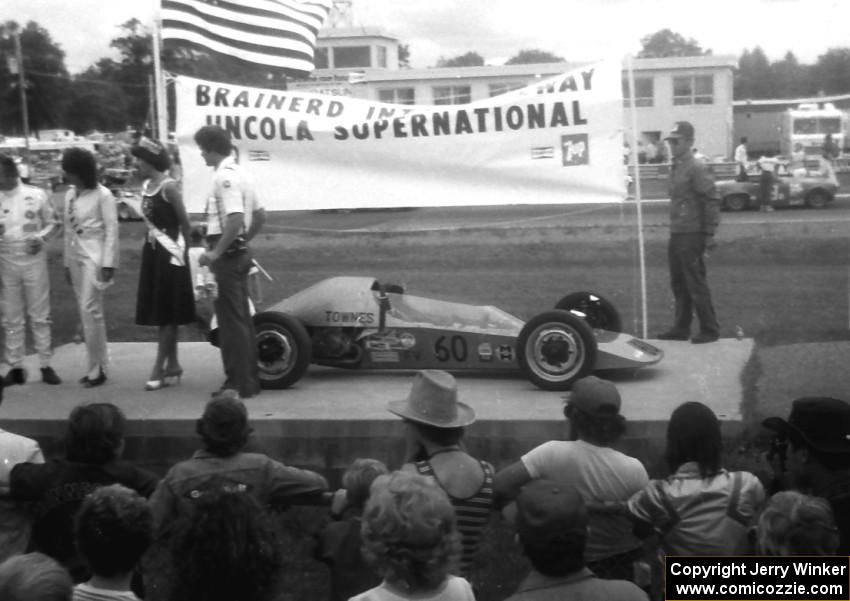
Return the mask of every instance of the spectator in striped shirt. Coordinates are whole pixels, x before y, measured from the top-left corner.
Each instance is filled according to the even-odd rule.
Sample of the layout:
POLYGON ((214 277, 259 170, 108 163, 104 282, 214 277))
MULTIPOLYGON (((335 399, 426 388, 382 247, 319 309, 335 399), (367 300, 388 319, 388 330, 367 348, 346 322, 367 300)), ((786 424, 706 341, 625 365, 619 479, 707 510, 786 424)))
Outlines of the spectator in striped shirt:
POLYGON ((464 429, 475 421, 475 414, 472 408, 459 401, 456 381, 449 373, 439 370, 425 370, 417 373, 407 400, 389 402, 388 410, 403 418, 406 447, 403 471, 422 474, 431 478, 446 492, 456 512, 458 531, 461 535, 462 551, 459 573, 467 578, 480 542, 483 529, 494 506, 493 484, 494 472, 492 465, 468 454, 463 443, 464 429))

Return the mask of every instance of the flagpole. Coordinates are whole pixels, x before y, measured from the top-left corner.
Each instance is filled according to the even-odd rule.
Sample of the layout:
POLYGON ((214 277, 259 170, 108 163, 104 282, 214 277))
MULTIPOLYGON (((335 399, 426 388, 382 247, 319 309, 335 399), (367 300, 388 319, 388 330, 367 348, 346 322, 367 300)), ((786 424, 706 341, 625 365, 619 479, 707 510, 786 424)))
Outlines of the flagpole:
POLYGON ((647 312, 647 297, 645 251, 642 211, 641 183, 638 166, 637 139, 637 122, 635 100, 635 90, 633 70, 633 57, 630 53, 627 58, 628 81, 630 104, 631 128, 631 161, 634 175, 639 254, 640 289, 641 303, 642 338, 646 339, 648 335, 647 312))
POLYGON ((152 37, 153 43, 153 56, 155 87, 155 113, 157 122, 156 127, 156 136, 164 145, 168 140, 168 128, 167 105, 164 82, 161 64, 161 44, 160 40, 161 32, 161 27, 160 0, 153 0, 155 4, 155 10, 154 29, 152 37))

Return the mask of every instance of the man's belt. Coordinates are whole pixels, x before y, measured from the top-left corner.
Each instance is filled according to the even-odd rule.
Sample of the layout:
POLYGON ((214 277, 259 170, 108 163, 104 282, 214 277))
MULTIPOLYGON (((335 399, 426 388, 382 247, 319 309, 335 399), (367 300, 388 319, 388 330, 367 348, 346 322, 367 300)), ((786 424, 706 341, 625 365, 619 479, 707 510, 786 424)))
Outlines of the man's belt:
MULTIPOLYGON (((248 250, 248 245, 247 241, 243 235, 241 235, 236 237, 230 245, 224 252, 225 255, 237 254, 248 250)), ((216 245, 221 237, 220 233, 206 236, 206 242, 209 249, 212 250, 216 245)))

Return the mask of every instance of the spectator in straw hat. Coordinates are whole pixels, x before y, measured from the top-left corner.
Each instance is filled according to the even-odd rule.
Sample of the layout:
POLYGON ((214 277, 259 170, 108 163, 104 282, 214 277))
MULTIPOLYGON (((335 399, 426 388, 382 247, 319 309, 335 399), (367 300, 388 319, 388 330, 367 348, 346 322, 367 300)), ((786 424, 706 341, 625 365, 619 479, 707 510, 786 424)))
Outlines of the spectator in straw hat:
POLYGON ((787 481, 789 487, 804 493, 825 498, 831 506, 840 535, 839 555, 850 555, 850 404, 843 400, 827 397, 803 397, 793 401, 790 415, 787 419, 772 417, 765 420, 762 425, 776 433, 775 447, 783 458, 776 466, 779 478, 787 481))
POLYGON ((407 399, 389 402, 388 410, 403 418, 406 453, 402 470, 432 477, 445 491, 457 512, 458 529, 462 540, 461 574, 467 576, 480 541, 482 531, 493 505, 493 487, 494 471, 491 465, 468 454, 463 443, 465 427, 475 422, 475 414, 472 408, 459 401, 456 381, 449 373, 438 370, 423 370, 415 376, 411 390, 407 399))
POLYGON ((521 489, 516 502, 516 528, 518 540, 532 565, 532 570, 508 601, 546 601, 558 599, 580 599, 588 601, 616 599, 620 601, 646 601, 646 594, 634 583, 623 580, 606 580, 598 578, 585 564, 584 554, 588 533, 588 513, 582 497, 571 484, 551 480, 532 480, 521 489))
MULTIPOLYGON (((535 479, 555 479, 571 482, 585 503, 593 505, 626 501, 648 483, 648 475, 641 462, 612 448, 625 431, 625 419, 620 413, 621 398, 614 384, 594 376, 589 376, 576 381, 564 407, 564 414, 570 425, 569 441, 548 441, 528 452, 518 461, 500 471, 495 478, 495 493, 503 502, 515 499, 523 486, 535 479)), ((585 553, 588 565, 599 577, 615 579, 634 579, 633 563, 641 557, 641 543, 633 533, 631 520, 623 515, 595 513, 590 517, 590 532, 585 553)))

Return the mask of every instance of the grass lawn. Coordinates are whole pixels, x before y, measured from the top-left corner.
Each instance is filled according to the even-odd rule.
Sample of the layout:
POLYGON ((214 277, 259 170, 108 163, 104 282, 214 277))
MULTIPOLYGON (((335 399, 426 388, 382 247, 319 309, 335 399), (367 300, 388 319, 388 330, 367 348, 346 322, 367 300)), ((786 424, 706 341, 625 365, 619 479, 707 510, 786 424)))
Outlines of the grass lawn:
MULTIPOLYGON (((370 275, 387 282, 404 284, 409 293, 474 303, 493 304, 524 319, 552 307, 566 293, 590 289, 612 300, 621 312, 626 331, 642 333, 637 243, 629 230, 613 227, 565 228, 556 227, 415 233, 264 234, 255 245, 260 263, 276 278, 264 287, 265 306, 325 277, 336 275, 370 275)), ((759 345, 847 339, 849 239, 813 225, 794 224, 769 229, 741 227, 725 231, 709 261, 709 277, 723 337, 733 337, 739 327, 759 345)), ((140 223, 122 224, 122 251, 117 283, 107 291, 106 312, 110 341, 155 341, 156 329, 133 325, 139 260, 144 230, 140 223)), ((326 570, 309 558, 311 535, 325 514, 314 508, 294 508, 283 518, 290 553, 286 570, 291 600, 326 598, 327 590, 326 570)), ((512 533, 494 517, 472 579, 483 601, 497 601, 509 595, 528 567, 512 542, 512 533)), ((646 232, 647 291, 649 336, 666 329, 673 313, 666 263, 666 230, 657 227, 646 232)), ((76 306, 70 287, 64 283, 59 244, 54 242, 51 251, 54 344, 72 340, 78 319, 76 306)), ((750 459, 730 449, 726 467, 746 467, 750 459)), ((752 386, 758 370, 749 368, 744 374, 745 388, 752 386)), ((200 339, 196 331, 186 328, 184 339, 200 339)))

